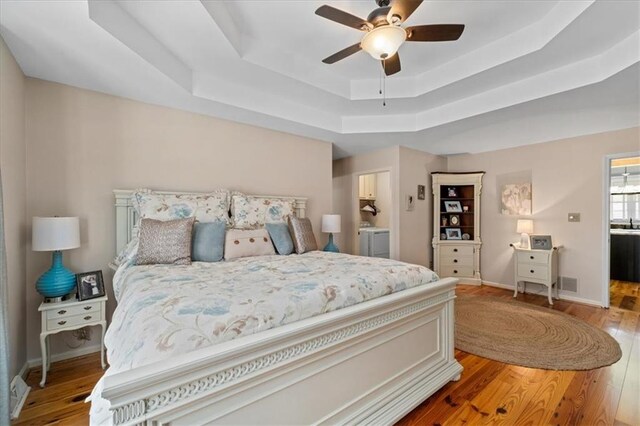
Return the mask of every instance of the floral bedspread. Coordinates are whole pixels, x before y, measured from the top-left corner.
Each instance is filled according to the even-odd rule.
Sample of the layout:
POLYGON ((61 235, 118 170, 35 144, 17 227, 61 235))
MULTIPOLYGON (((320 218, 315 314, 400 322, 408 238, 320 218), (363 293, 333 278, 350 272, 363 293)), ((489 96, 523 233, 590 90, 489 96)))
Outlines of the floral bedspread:
POLYGON ((111 374, 215 344, 280 326, 438 280, 437 274, 427 268, 391 260, 316 251, 301 255, 253 257, 215 263, 196 262, 189 266, 169 266, 162 265, 121 267, 114 278, 114 287, 118 300, 118 305, 105 338, 111 374))

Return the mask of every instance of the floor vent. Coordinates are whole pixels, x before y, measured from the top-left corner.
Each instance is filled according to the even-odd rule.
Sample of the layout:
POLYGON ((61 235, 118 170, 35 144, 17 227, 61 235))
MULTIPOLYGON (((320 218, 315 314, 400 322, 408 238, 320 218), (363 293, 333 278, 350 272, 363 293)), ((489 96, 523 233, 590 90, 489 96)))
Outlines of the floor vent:
POLYGON ((564 291, 577 292, 577 280, 576 278, 564 277, 560 277, 560 289, 564 291))

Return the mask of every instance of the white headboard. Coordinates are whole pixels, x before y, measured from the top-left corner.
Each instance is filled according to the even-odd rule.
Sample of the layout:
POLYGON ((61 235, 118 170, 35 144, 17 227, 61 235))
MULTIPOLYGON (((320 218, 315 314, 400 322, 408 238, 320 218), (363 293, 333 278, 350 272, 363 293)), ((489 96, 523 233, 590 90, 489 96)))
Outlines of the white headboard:
MULTIPOLYGON (((120 252, 132 238, 132 231, 137 220, 136 213, 133 207, 132 195, 136 190, 121 190, 117 189, 113 191, 115 197, 116 217, 116 254, 120 252)), ((252 197, 261 198, 274 198, 292 200, 294 201, 295 211, 296 216, 301 218, 305 217, 307 197, 256 195, 251 195, 252 197)), ((153 191, 159 194, 174 195, 199 194, 195 192, 160 191, 153 191)))

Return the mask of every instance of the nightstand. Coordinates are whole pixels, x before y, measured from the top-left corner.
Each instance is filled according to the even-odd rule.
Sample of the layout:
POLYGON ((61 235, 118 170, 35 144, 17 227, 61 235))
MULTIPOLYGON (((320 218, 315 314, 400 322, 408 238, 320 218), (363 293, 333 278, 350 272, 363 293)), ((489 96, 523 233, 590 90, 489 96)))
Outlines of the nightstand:
POLYGON ((106 366, 104 356, 104 336, 106 329, 106 302, 108 298, 106 296, 84 301, 79 301, 73 299, 57 303, 42 303, 38 309, 41 313, 41 328, 40 341, 42 356, 42 378, 39 386, 44 387, 46 380, 46 375, 50 367, 50 350, 47 338, 50 335, 65 331, 73 330, 88 326, 101 326, 101 363, 103 370, 106 366))
POLYGON ((536 250, 520 248, 518 244, 510 244, 514 249, 515 263, 515 282, 514 299, 518 292, 519 282, 523 281, 523 294, 526 289, 526 282, 530 282, 545 285, 548 289, 548 300, 550 305, 553 305, 552 294, 552 289, 555 284, 556 292, 556 299, 559 299, 558 278, 558 251, 562 246, 553 247, 551 250, 536 250))

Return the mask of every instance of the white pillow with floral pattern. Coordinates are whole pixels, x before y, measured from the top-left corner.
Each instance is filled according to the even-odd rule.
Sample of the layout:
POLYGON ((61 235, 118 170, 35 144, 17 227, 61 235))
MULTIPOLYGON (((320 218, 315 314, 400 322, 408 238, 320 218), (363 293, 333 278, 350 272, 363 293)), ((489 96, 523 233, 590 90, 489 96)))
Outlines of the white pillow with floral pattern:
POLYGON ((146 218, 165 221, 191 217, 195 217, 198 222, 207 222, 224 221, 227 225, 230 224, 229 211, 229 190, 219 190, 207 193, 189 194, 162 194, 146 189, 135 190, 132 198, 132 202, 139 218, 146 218))
POLYGON ((286 222, 288 216, 295 214, 295 202, 293 199, 271 198, 263 198, 251 196, 236 192, 231 195, 231 212, 233 220, 233 227, 243 229, 253 229, 263 227, 265 223, 273 223, 286 222))

